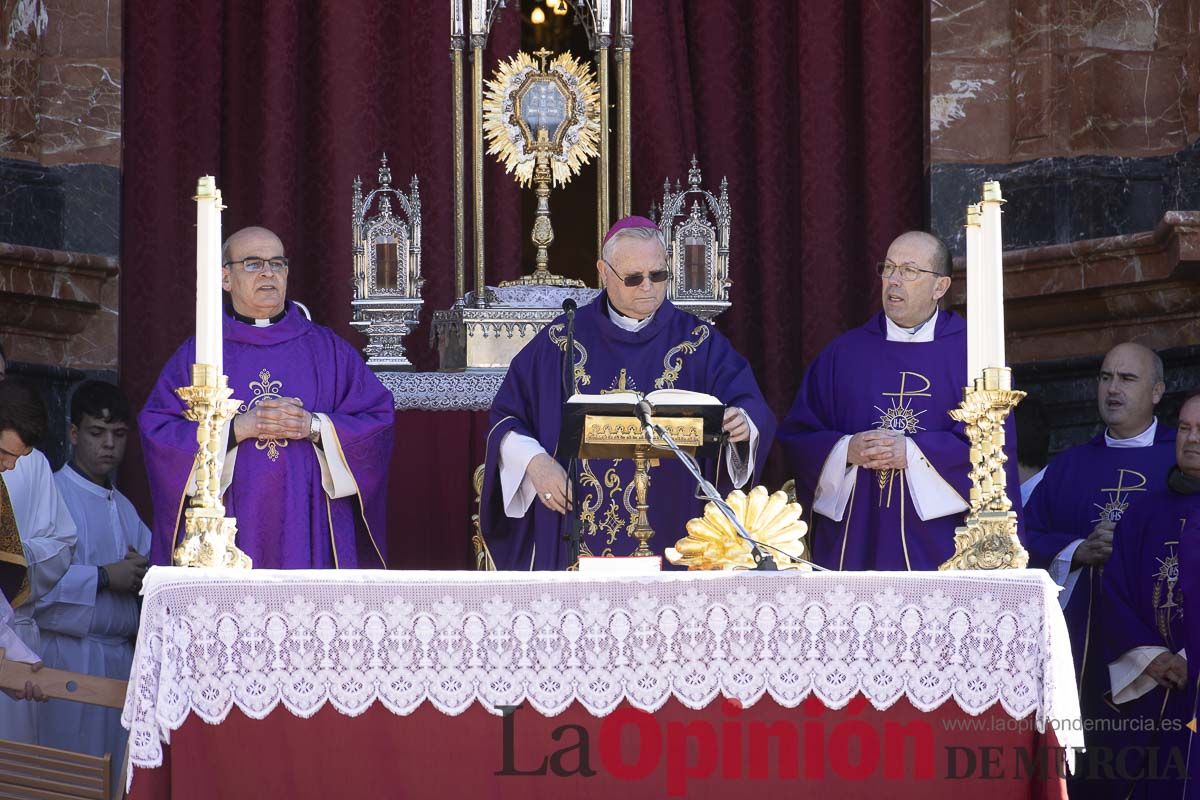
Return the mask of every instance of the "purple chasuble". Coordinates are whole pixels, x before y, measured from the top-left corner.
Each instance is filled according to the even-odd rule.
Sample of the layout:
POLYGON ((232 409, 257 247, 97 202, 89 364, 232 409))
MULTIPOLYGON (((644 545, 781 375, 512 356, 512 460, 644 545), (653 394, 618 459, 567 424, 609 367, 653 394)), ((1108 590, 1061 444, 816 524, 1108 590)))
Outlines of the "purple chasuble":
MULTIPOLYGON (((309 412, 327 414, 335 430, 323 430, 321 444, 328 459, 338 458, 338 445, 358 492, 331 500, 323 487, 315 446, 307 440, 258 441, 250 438, 238 444, 233 479, 223 498, 228 514, 237 518, 237 545, 251 557, 255 568, 385 568, 386 478, 393 440, 394 400, 354 348, 330 330, 307 320, 291 302, 282 321, 262 328, 224 317, 224 366, 234 398, 241 401, 243 412, 266 398, 298 397, 309 412)), ((138 419, 154 504, 152 564, 169 564, 175 542, 182 541, 185 492, 197 450, 196 424, 181 417, 185 406, 173 390, 188 384, 196 347, 189 337, 167 363, 138 419)))
MULTIPOLYGON (((1123 515, 1150 493, 1166 489, 1167 474, 1175 462, 1175 430, 1159 422, 1152 446, 1131 448, 1108 448, 1103 432, 1085 444, 1061 452, 1051 461, 1025 509, 1026 545, 1030 553, 1030 567, 1049 569, 1056 555, 1075 540, 1085 539, 1103 519, 1117 523, 1115 536, 1120 534, 1123 515)), ((1069 630, 1084 713, 1098 705, 1108 688, 1107 666, 1099 642, 1100 632, 1092 623, 1099 618, 1099 570, 1094 567, 1082 567, 1065 612, 1069 630)))
MULTIPOLYGON (((1200 653, 1200 503, 1191 510, 1185 521, 1180 541, 1180 583, 1183 588, 1185 647, 1188 654, 1200 653)), ((1191 719, 1200 718, 1200 657, 1193 655, 1189 660, 1189 683, 1193 693, 1191 719)), ((1200 748, 1189 759, 1189 772, 1185 796, 1187 800, 1200 800, 1200 748)), ((1190 741, 1189 746, 1196 749, 1197 743, 1190 741)))
MULTIPOLYGON (((1185 609, 1186 581, 1181 581, 1180 557, 1185 522, 1200 511, 1200 494, 1180 494, 1167 488, 1146 494, 1124 514, 1114 534, 1114 550, 1103 571, 1101 603, 1102 647, 1109 664, 1135 647, 1160 646, 1176 653, 1185 647, 1185 609)), ((1156 688, 1139 698, 1114 707, 1113 715, 1130 723, 1113 727, 1118 731, 1110 737, 1117 756, 1124 756, 1124 772, 1137 777, 1115 796, 1139 798, 1183 797, 1183 782, 1192 734, 1185 726, 1194 717, 1195 684, 1192 680, 1184 691, 1156 688)))
MULTIPOLYGON (((966 338, 964 321, 952 312, 938 311, 933 342, 893 342, 886 339, 886 316, 882 313, 833 341, 808 368, 791 410, 780 427, 779 438, 810 527, 809 537, 815 562, 835 570, 933 570, 953 555, 954 528, 963 524, 966 512, 921 521, 909 495, 904 471, 859 469, 850 499, 840 522, 813 512, 812 501, 826 459, 842 437, 877 428, 901 432, 913 440, 931 466, 966 501, 969 496, 969 448, 963 425, 949 418, 948 411, 959 406, 966 381, 966 338)), ((1020 520, 1015 430, 1011 414, 1005 428, 1009 495, 1020 520)))
MULTIPOLYGON (((742 407, 760 431, 754 475, 759 473, 773 439, 775 418, 763 399, 749 365, 715 327, 665 301, 644 329, 625 331, 608 318, 607 295, 603 293, 576 313, 574 362, 579 392, 587 395, 627 389, 645 393, 670 388, 713 394, 728 406, 742 407)), ((566 347, 566 318, 561 316, 540 332, 514 359, 492 406, 481 508, 481 531, 498 570, 559 569, 567 568, 566 518, 535 501, 522 519, 507 518, 504 510, 499 471, 500 442, 510 430, 534 438, 565 467, 571 455, 557 452, 563 404, 567 396, 563 388, 563 357, 566 347)), ((580 514, 584 554, 625 556, 638 545, 630 534, 635 518, 632 460, 581 460, 574 493, 580 514)), ((649 520, 655 532, 649 547, 658 554, 686 535, 685 522, 702 514, 703 503, 694 499, 695 483, 676 459, 665 459, 650 469, 649 520)), ((731 489, 723 457, 719 467, 714 459, 701 462, 707 477, 724 493, 731 489)))

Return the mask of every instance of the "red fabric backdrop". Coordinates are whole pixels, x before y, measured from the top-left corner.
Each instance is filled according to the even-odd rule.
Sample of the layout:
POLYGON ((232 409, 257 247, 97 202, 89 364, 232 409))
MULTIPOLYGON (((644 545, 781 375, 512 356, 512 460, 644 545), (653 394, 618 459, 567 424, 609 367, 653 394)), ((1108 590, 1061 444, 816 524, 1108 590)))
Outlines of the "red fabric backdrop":
MULTIPOLYGON (((419 368, 436 367, 427 345, 429 315, 453 301, 449 16, 446 2, 339 0, 177 3, 126 0, 120 371, 124 388, 139 407, 167 357, 193 329, 194 205, 190 198, 197 176, 214 173, 226 199, 225 231, 259 223, 278 231, 293 261, 290 295, 309 304, 318 320, 357 342, 350 328, 350 187, 356 173, 372 182, 379 152, 388 151, 397 184, 416 172, 422 181, 425 322, 409 340, 419 368)), ((684 178, 691 154, 698 154, 708 185, 729 177, 733 214, 733 308, 718 323, 753 365, 762 388, 778 413, 786 411, 805 365, 832 337, 863 320, 879 302, 872 268, 895 233, 921 224, 923 215, 923 5, 912 0, 848 0, 844 2, 748 3, 737 0, 660 0, 636 4, 633 66, 634 209, 644 213, 667 175, 684 178)), ((516 186, 489 157, 487 243, 489 282, 519 273, 521 234, 516 186)), ((485 72, 517 49, 520 31, 513 0, 494 27, 485 72)), ((142 501, 139 452, 132 450, 124 483, 134 500, 142 501)), ((403 462, 415 471, 427 466, 411 457, 403 462)))

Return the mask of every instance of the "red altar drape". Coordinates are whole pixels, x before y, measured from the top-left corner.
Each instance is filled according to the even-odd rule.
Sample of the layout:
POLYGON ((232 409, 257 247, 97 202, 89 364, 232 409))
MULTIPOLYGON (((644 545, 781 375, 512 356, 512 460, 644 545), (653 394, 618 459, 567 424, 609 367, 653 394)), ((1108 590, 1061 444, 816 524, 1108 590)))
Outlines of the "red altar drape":
MULTIPOLYGON (((125 0, 124 93, 120 347, 120 381, 139 407, 168 355, 193 329, 194 204, 189 199, 198 176, 214 173, 226 199, 225 231, 259 222, 279 232, 293 261, 289 294, 311 306, 318 320, 358 343, 348 325, 350 296, 350 185, 356 173, 372 182, 378 154, 387 150, 397 184, 417 172, 422 180, 425 301, 422 326, 409 339, 416 363, 425 370, 436 366, 427 344, 429 315, 453 300, 449 32, 448 3, 350 0, 174 3, 125 0)), ((692 152, 698 155, 709 186, 728 176, 733 210, 733 308, 719 323, 750 361, 769 400, 779 414, 786 410, 805 364, 832 337, 863 319, 878 303, 872 265, 895 233, 921 224, 923 213, 923 6, 909 0, 745 4, 739 0, 660 0, 636 5, 633 68, 634 210, 644 213, 667 175, 684 177, 692 152)), ((520 227, 516 185, 490 157, 486 174, 489 281, 520 273, 520 227)), ((513 2, 498 16, 485 69, 517 49, 519 27, 513 2)), ((136 438, 122 486, 148 515, 136 438)), ((396 469, 428 470, 419 459, 396 457, 396 469)), ((392 519, 421 497, 393 498, 392 519)), ((784 479, 776 462, 770 482, 784 479)))
POLYGON ((903 698, 887 711, 877 711, 860 697, 836 712, 811 699, 790 711, 765 698, 743 710, 720 701, 694 711, 673 700, 652 715, 623 706, 607 718, 595 718, 576 705, 557 717, 543 717, 526 707, 514 713, 506 736, 505 721, 476 705, 457 717, 446 716, 428 704, 401 718, 376 704, 359 717, 348 717, 327 706, 305 720, 279 708, 258 722, 235 710, 216 727, 192 717, 173 733, 161 768, 135 771, 131 800, 159 800, 359 797, 446 798, 489 797, 558 798, 788 798, 815 796, 830 800, 888 797, 894 800, 931 800, 966 797, 976 800, 1060 800, 1067 797, 1060 770, 1061 754, 1052 730, 1039 735, 1031 719, 1014 720, 996 706, 978 717, 968 717, 952 702, 923 714, 903 698))

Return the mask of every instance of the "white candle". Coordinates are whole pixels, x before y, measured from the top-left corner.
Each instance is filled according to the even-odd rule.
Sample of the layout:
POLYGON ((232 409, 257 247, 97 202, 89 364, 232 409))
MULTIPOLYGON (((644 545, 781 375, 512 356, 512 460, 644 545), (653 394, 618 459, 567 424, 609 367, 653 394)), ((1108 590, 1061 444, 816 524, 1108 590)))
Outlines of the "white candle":
POLYGON ((981 208, 977 203, 967 206, 967 219, 965 227, 966 250, 967 332, 967 387, 973 387, 975 379, 981 377, 984 365, 983 316, 983 302, 981 265, 981 208))
POLYGON ((611 30, 611 0, 597 0, 596 13, 597 34, 601 35, 608 35, 611 30))
POLYGON ((462 0, 452 0, 451 5, 451 32, 453 37, 462 37, 464 34, 463 11, 462 0))
POLYGON ((632 0, 622 0, 622 7, 620 27, 622 35, 629 36, 632 32, 632 0))
POLYGON ((984 183, 982 200, 981 239, 980 244, 982 253, 981 270, 983 276, 981 305, 984 309, 981 334, 984 343, 983 367, 1006 367, 1003 297, 1003 248, 1001 226, 1001 208, 1003 202, 999 183, 994 181, 984 183))
POLYGON ((196 363, 214 366, 216 376, 223 373, 222 342, 221 250, 220 193, 212 176, 205 176, 199 180, 195 199, 197 204, 196 363))
POLYGON ((487 10, 488 0, 471 0, 470 12, 471 14, 471 26, 470 31, 472 35, 481 35, 486 34, 487 22, 487 10))

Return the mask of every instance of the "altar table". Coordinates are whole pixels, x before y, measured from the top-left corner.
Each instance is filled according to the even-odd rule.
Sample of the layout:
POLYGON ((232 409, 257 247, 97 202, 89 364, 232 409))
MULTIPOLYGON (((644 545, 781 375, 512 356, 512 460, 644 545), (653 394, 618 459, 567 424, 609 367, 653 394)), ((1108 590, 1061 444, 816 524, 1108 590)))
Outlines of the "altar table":
POLYGON ((620 579, 553 573, 230 571, 154 567, 146 576, 140 633, 122 721, 132 730, 128 755, 133 798, 502 797, 794 797, 811 792, 823 800, 877 796, 1002 798, 1064 797, 1060 748, 1082 746, 1072 660, 1054 585, 1041 570, 994 573, 675 573, 620 579))

